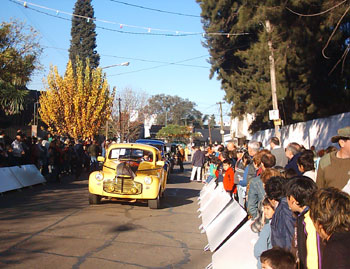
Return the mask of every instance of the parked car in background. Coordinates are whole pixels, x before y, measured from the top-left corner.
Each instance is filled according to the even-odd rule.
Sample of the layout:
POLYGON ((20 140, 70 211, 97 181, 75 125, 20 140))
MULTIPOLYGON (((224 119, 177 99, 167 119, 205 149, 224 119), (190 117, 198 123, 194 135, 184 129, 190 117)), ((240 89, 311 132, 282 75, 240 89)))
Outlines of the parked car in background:
POLYGON ((160 199, 165 191, 167 180, 167 174, 164 168, 164 162, 160 151, 156 148, 150 145, 135 143, 127 144, 113 144, 107 149, 106 158, 99 156, 98 161, 103 163, 103 167, 101 171, 96 171, 90 174, 89 179, 89 204, 99 204, 102 198, 114 198, 118 200, 131 201, 140 201, 147 202, 149 207, 153 209, 160 208, 160 199))

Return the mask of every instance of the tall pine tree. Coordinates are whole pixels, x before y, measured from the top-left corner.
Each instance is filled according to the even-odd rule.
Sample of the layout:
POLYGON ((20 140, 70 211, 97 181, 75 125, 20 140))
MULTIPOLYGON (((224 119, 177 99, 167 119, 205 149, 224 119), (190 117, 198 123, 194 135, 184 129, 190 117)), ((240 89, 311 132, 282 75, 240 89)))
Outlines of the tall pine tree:
POLYGON ((206 33, 205 45, 210 52, 211 77, 216 73, 226 93, 225 99, 233 104, 231 113, 236 117, 248 113, 255 113, 256 119, 250 128, 254 131, 271 126, 268 116, 268 110, 272 109, 269 60, 270 51, 268 45, 268 40, 272 42, 276 68, 277 91, 279 108, 283 120, 288 124, 342 112, 349 111, 348 104, 350 100, 350 93, 345 80, 350 74, 350 68, 349 61, 345 62, 342 73, 341 63, 330 75, 329 73, 340 58, 346 48, 347 40, 350 34, 349 24, 350 20, 349 15, 345 16, 336 34, 333 38, 326 51, 329 59, 322 57, 322 50, 341 15, 345 12, 347 6, 340 6, 329 13, 311 17, 297 15, 288 9, 295 10, 300 13, 307 14, 317 13, 328 9, 336 4, 334 0, 298 0, 292 1, 270 0, 251 0, 247 1, 235 0, 198 0, 202 9, 202 19, 206 33), (210 35, 211 32, 221 32, 233 34, 243 32, 250 33, 242 36, 210 35), (267 20, 272 25, 272 31, 268 33, 266 27, 267 20))
POLYGON ((94 22, 94 10, 91 4, 91 0, 77 0, 75 6, 74 10, 74 14, 84 17, 72 16, 71 39, 71 43, 69 51, 69 57, 75 68, 76 57, 78 57, 84 64, 88 57, 90 64, 90 68, 94 69, 98 67, 99 63, 100 57, 96 50, 96 37, 97 35, 95 31, 96 26, 94 22))

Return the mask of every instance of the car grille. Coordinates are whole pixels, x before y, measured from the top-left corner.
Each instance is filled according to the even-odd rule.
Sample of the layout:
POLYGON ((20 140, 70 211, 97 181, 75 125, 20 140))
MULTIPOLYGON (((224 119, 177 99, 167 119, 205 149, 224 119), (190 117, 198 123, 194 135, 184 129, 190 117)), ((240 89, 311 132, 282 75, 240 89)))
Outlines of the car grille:
POLYGON ((116 194, 130 195, 143 193, 142 192, 142 184, 137 182, 136 182, 130 178, 118 177, 117 177, 113 180, 114 181, 110 180, 103 182, 103 190, 106 192, 116 194))

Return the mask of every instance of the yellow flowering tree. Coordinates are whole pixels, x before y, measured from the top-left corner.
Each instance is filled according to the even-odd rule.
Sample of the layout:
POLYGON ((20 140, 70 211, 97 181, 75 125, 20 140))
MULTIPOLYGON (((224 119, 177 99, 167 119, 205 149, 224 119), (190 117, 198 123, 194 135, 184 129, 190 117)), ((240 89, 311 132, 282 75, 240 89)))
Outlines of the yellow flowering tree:
POLYGON ((73 70, 72 62, 69 60, 65 74, 62 78, 58 73, 57 67, 51 67, 47 80, 47 86, 46 91, 40 97, 40 107, 39 111, 41 118, 47 125, 50 132, 54 134, 64 135, 68 135, 74 138, 80 137, 85 138, 95 135, 110 115, 115 94, 115 89, 110 93, 106 77, 102 72, 101 68, 91 70, 88 61, 84 70, 82 61, 77 58, 76 65, 76 74, 73 70))

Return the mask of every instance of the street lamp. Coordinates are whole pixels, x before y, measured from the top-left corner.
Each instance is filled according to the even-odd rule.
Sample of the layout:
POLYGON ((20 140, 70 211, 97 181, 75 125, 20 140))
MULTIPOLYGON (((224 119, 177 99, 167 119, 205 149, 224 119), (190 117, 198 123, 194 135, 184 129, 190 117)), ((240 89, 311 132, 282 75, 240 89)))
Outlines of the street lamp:
POLYGON ((129 62, 123 62, 123 63, 111 65, 103 67, 100 68, 103 69, 119 66, 127 66, 131 63, 129 62))

